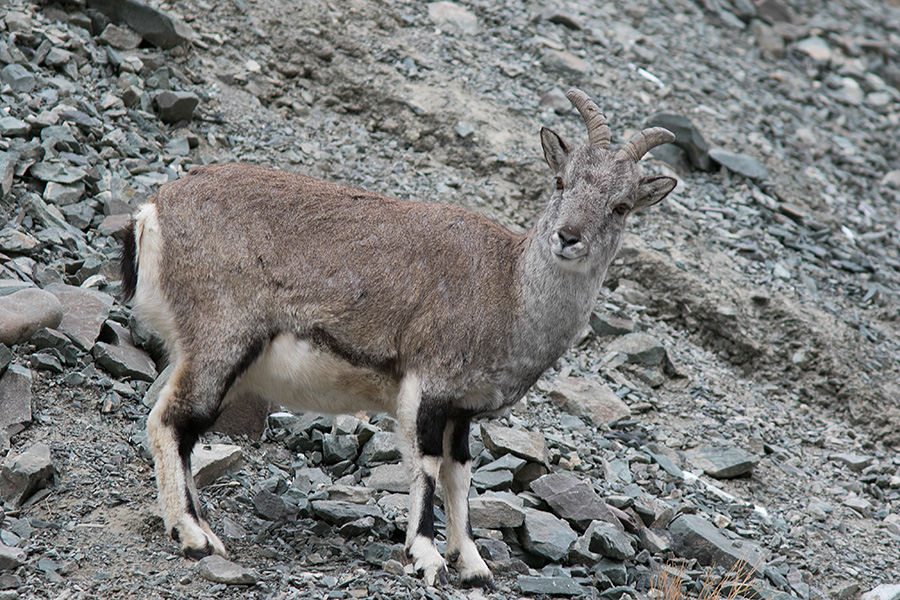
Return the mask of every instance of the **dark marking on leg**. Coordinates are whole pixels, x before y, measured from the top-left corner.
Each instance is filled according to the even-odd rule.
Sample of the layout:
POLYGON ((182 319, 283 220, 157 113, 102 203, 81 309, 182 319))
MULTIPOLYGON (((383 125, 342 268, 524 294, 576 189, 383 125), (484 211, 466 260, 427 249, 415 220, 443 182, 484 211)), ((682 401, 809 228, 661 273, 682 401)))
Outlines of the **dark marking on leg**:
POLYGON ((208 543, 205 547, 201 549, 193 548, 185 548, 183 553, 186 558, 198 561, 202 559, 212 555, 214 553, 212 547, 208 543))
POLYGON ((462 419, 456 418, 453 423, 453 430, 450 442, 450 455, 451 459, 461 464, 464 464, 472 459, 469 444, 470 422, 468 419, 462 419))
POLYGON ((420 452, 426 456, 442 457, 443 453, 443 445, 444 431, 447 424, 452 404, 451 400, 444 398, 438 398, 423 395, 417 412, 416 427, 417 442, 420 452))
POLYGON ((434 503, 435 481, 431 476, 424 475, 424 490, 422 498, 422 506, 417 527, 417 533, 429 539, 434 540, 434 503))

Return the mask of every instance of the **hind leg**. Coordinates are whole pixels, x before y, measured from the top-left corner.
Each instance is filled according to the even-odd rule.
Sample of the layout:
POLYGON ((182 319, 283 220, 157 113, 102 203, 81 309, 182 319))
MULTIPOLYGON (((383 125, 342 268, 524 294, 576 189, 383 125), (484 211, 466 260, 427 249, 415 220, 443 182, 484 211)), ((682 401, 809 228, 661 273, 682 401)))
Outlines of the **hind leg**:
POLYGON ((481 587, 494 589, 492 575, 475 544, 470 523, 468 495, 470 489, 472 460, 469 449, 469 421, 465 419, 451 419, 447 424, 444 432, 443 449, 444 454, 440 475, 445 494, 445 510, 447 518, 447 560, 457 568, 460 579, 460 585, 464 587, 481 587))
POLYGON ((221 386, 202 385, 195 373, 185 362, 180 362, 163 390, 147 421, 148 438, 154 459, 159 501, 162 509, 166 530, 175 539, 181 542, 182 550, 186 557, 198 559, 213 553, 226 555, 225 547, 206 522, 199 497, 191 473, 191 452, 198 438, 215 420, 221 397, 221 386))

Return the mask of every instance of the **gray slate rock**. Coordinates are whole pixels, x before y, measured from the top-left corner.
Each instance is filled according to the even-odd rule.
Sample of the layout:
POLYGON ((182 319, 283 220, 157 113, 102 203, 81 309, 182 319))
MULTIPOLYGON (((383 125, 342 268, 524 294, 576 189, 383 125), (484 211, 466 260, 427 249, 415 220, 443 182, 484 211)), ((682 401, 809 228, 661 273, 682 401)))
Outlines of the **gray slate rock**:
POLYGON ((328 522, 334 524, 341 525, 367 517, 372 517, 381 522, 384 522, 384 517, 381 511, 378 507, 369 505, 361 505, 344 501, 318 500, 311 503, 312 508, 316 515, 328 522))
POLYGON ((0 119, 0 136, 5 137, 10 137, 23 136, 27 135, 31 128, 29 124, 21 120, 11 116, 6 116, 0 119))
POLYGON ((591 70, 590 66, 587 62, 575 55, 569 52, 553 50, 548 50, 541 59, 543 66, 548 70, 560 72, 572 76, 579 77, 587 75, 591 70))
POLYGON ((851 470, 855 472, 861 472, 875 460, 875 457, 871 456, 859 455, 851 453, 837 453, 829 455, 829 459, 845 465, 851 470))
POLYGON ((859 600, 900 600, 900 584, 882 584, 867 592, 861 595, 859 600))
POLYGON ((156 95, 154 99, 160 119, 165 123, 173 124, 185 121, 190 121, 193 116, 193 112, 199 103, 199 97, 192 92, 164 90, 156 95))
POLYGON ((472 482, 475 487, 480 490, 499 490, 508 489, 512 484, 514 480, 514 475, 512 472, 503 470, 478 470, 472 476, 472 482))
POLYGON ((607 352, 623 352, 628 358, 628 363, 642 364, 648 366, 656 366, 662 364, 666 357, 666 350, 660 341, 651 335, 639 332, 629 334, 616 339, 607 346, 607 352))
POLYGON ((20 506, 37 490, 46 486, 48 482, 56 473, 56 469, 51 460, 50 449, 46 444, 39 443, 33 445, 20 455, 6 462, 0 471, 0 499, 15 506, 20 506))
POLYGON ((333 465, 345 461, 351 461, 356 459, 358 450, 358 438, 354 435, 345 435, 325 434, 323 441, 323 458, 326 465, 333 465))
POLYGON ((28 288, 0 298, 0 342, 9 346, 27 342, 36 331, 45 328, 54 328, 60 325, 63 317, 63 306, 54 294, 37 288, 28 288))
POLYGON ((756 159, 748 155, 734 153, 718 148, 713 148, 709 150, 709 155, 712 160, 733 172, 744 176, 755 181, 765 181, 769 176, 768 170, 756 159))
POLYGON ((4 252, 15 254, 29 254, 40 245, 39 241, 29 234, 10 227, 7 227, 0 230, 0 249, 4 252))
POLYGON ((371 469, 371 473, 369 477, 365 482, 368 487, 374 490, 396 493, 408 493, 410 488, 410 481, 411 479, 408 468, 402 463, 395 464, 385 464, 379 465, 371 469))
POLYGON ((156 379, 158 374, 154 362, 145 352, 131 345, 114 345, 102 342, 97 342, 91 350, 96 363, 118 379, 127 378, 152 382, 156 379))
POLYGON ((6 431, 12 436, 19 432, 32 421, 32 377, 31 372, 28 368, 17 365, 10 365, 0 380, 0 430, 6 431))
POLYGON ((589 550, 606 557, 618 560, 628 560, 633 559, 636 553, 631 542, 631 537, 622 530, 607 522, 601 521, 593 521, 584 535, 590 539, 589 550))
POLYGON ((215 582, 230 585, 252 585, 256 584, 258 578, 253 572, 237 564, 217 555, 213 555, 204 558, 198 562, 198 574, 205 579, 215 582))
POLYGON ((549 513, 539 510, 526 508, 523 526, 519 529, 520 535, 520 540, 525 548, 531 552, 557 562, 564 557, 578 538, 577 534, 566 522, 549 513))
POLYGON ((523 523, 525 518, 525 510, 506 499, 498 496, 486 495, 469 499, 470 519, 473 528, 496 529, 520 527, 523 523))
POLYGON ((97 291, 61 284, 54 284, 44 288, 59 299, 63 307, 63 316, 62 320, 57 328, 75 342, 77 346, 83 350, 88 351, 92 349, 109 314, 113 301, 111 296, 97 291))
POLYGON ((10 85, 13 91, 17 93, 29 93, 34 90, 36 83, 36 78, 26 67, 16 63, 12 63, 0 69, 0 82, 10 85))
POLYGON ((695 168, 705 171, 711 170, 713 165, 709 156, 709 146, 698 129, 689 118, 681 114, 669 113, 657 113, 646 122, 646 127, 663 127, 675 134, 676 138, 674 144, 684 150, 691 165, 695 168))
POLYGON ((189 44, 194 36, 190 27, 182 21, 171 16, 139 0, 87 0, 87 7, 98 10, 116 23, 124 23, 140 35, 145 40, 163 49, 168 49, 189 44))
POLYGON ((433 23, 439 27, 447 28, 458 31, 465 34, 473 34, 477 33, 479 24, 477 17, 473 13, 459 5, 451 2, 443 1, 438 2, 432 2, 428 4, 428 12, 429 18, 433 23))
POLYGON ((590 484, 566 473, 551 473, 531 482, 531 490, 550 505, 556 515, 572 523, 583 532, 594 521, 603 521, 622 529, 616 517, 590 484))
POLYGON ((553 577, 540 576, 540 577, 520 575, 517 580, 520 592, 524 594, 537 594, 557 596, 570 596, 587 597, 587 590, 573 578, 569 577, 561 577, 557 576, 553 577))
POLYGON ((556 391, 550 391, 550 398, 566 411, 575 416, 588 418, 593 424, 600 426, 629 417, 631 413, 630 408, 607 385, 584 378, 568 377, 558 377, 555 382, 556 391))
POLYGON ((482 439, 485 446, 495 457, 508 453, 526 460, 546 464, 548 460, 548 454, 545 439, 541 433, 506 427, 496 423, 484 422, 481 426, 482 439))
POLYGON ((362 465, 371 467, 384 463, 393 463, 401 460, 401 450, 395 434, 391 432, 380 431, 373 434, 369 440, 362 448, 359 453, 359 460, 362 465))
POLYGON ((698 467, 703 469, 705 473, 714 478, 725 479, 738 477, 751 472, 759 462, 759 458, 739 448, 729 447, 704 447, 696 450, 689 454, 691 462, 698 467))
POLYGON ((592 313, 590 320, 590 326, 595 335, 600 336, 619 336, 634 332, 634 322, 630 318, 615 316, 617 315, 592 313))
POLYGON ((673 548, 676 554, 683 557, 694 558, 704 565, 715 565, 730 569, 740 561, 761 574, 766 568, 764 552, 755 544, 747 540, 733 540, 728 538, 713 524, 699 515, 681 515, 670 524, 668 529, 673 538, 673 548))
POLYGON ((137 48, 140 44, 142 40, 141 35, 127 27, 123 27, 113 23, 109 23, 98 38, 99 41, 121 50, 131 50, 137 48))
POLYGON ((53 162, 41 162, 34 165, 29 169, 29 173, 37 179, 47 182, 55 182, 61 184, 73 184, 84 179, 87 174, 85 170, 79 167, 53 162))
POLYGON ((207 486, 224 474, 239 469, 243 459, 241 446, 226 444, 199 444, 192 450, 191 461, 191 471, 195 484, 199 488, 207 486))
POLYGON ((0 572, 10 571, 14 571, 24 564, 26 559, 26 552, 20 548, 12 547, 0 543, 0 572))

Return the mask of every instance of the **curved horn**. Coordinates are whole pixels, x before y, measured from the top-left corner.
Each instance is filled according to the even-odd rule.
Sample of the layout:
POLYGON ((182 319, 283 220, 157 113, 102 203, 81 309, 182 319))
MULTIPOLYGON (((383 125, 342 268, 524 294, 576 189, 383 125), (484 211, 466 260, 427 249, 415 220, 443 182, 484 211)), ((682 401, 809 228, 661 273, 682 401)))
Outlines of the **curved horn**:
POLYGON ((595 103, 583 91, 576 89, 572 89, 567 92, 566 96, 581 115, 587 127, 589 138, 589 145, 592 147, 608 148, 610 144, 611 136, 609 128, 604 117, 595 103))
POLYGON ((668 143, 674 142, 676 138, 674 134, 666 129, 659 127, 652 127, 644 130, 634 135, 618 153, 619 156, 627 157, 636 162, 640 161, 643 156, 650 150, 655 147, 668 143))

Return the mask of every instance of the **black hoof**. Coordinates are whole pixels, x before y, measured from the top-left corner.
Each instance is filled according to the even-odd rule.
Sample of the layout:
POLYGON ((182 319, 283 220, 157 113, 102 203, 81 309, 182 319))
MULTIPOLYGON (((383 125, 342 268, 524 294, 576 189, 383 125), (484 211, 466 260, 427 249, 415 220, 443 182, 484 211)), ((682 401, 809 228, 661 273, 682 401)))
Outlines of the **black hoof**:
POLYGON ((204 558, 213 554, 213 548, 208 542, 205 547, 201 549, 187 547, 183 551, 184 556, 189 559, 198 561, 204 558))
POLYGON ((460 581, 460 586, 464 588, 481 588, 490 591, 496 590, 497 588, 490 576, 476 576, 460 581))

